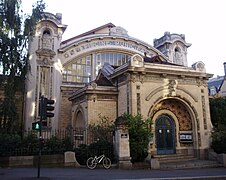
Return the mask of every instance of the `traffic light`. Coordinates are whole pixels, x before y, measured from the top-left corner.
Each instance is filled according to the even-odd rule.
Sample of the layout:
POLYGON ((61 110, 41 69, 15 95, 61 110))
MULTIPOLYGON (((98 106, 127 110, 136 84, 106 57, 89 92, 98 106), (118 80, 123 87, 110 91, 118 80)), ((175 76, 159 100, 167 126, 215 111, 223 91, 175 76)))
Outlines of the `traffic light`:
POLYGON ((43 110, 42 108, 43 115, 42 113, 43 117, 42 117, 43 119, 41 120, 46 120, 48 116, 49 117, 54 117, 54 113, 52 112, 54 109, 54 108, 53 104, 55 103, 54 100, 48 99, 49 98, 44 98, 43 105, 43 110))
POLYGON ((40 121, 35 121, 37 122, 33 122, 32 125, 32 130, 39 130, 40 128, 40 121))

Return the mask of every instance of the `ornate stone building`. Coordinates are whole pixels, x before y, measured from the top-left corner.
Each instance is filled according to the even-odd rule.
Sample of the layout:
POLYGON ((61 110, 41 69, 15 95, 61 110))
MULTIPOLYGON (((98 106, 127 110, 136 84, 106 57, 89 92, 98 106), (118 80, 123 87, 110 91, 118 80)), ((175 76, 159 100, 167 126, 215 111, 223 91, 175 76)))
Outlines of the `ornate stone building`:
POLYGON ((154 40, 154 47, 149 44, 128 35, 126 30, 111 23, 102 26, 74 37, 62 42, 62 35, 66 28, 62 23, 60 14, 54 15, 47 12, 42 21, 38 22, 36 33, 30 44, 30 55, 31 72, 28 77, 27 86, 27 91, 26 110, 25 114, 26 120, 25 125, 26 129, 31 128, 31 124, 38 119, 38 113, 39 99, 41 95, 55 100, 55 116, 47 120, 47 127, 51 129, 67 128, 68 126, 85 128, 89 124, 99 121, 99 115, 108 117, 110 120, 114 120, 125 112, 133 114, 140 113, 144 118, 148 117, 152 118, 154 135, 151 139, 151 150, 153 154, 170 154, 181 153, 194 154, 203 158, 210 145, 210 135, 212 127, 210 119, 208 92, 207 84, 208 80, 212 75, 205 72, 205 66, 202 62, 198 62, 190 67, 187 66, 187 48, 192 44, 186 43, 184 35, 165 33, 163 37, 154 40))

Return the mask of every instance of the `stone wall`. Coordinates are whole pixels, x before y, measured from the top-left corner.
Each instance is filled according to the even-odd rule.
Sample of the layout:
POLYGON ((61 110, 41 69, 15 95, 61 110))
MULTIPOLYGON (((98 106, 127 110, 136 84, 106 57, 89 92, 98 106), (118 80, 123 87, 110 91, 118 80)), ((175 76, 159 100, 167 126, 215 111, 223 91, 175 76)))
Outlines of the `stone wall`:
POLYGON ((116 100, 108 100, 100 99, 99 101, 97 97, 97 100, 94 101, 92 100, 88 102, 88 124, 90 124, 98 122, 100 120, 99 115, 102 117, 106 117, 109 118, 110 121, 114 121, 116 118, 116 100))
POLYGON ((118 116, 122 115, 123 113, 127 112, 127 84, 126 84, 119 85, 119 89, 118 87, 120 94, 119 92, 118 99, 118 116))
POLYGON ((69 125, 71 125, 72 114, 71 109, 72 104, 68 99, 68 97, 64 96, 65 97, 61 97, 60 112, 59 125, 59 129, 64 129, 69 125))
MULTIPOLYGON (((38 156, 13 156, 9 157, 1 157, 0 160, 0 166, 3 167, 22 167, 24 166, 29 167, 33 166, 37 167, 38 160, 38 156)), ((52 167, 59 166, 63 166, 64 164, 64 155, 42 155, 41 158, 41 162, 40 160, 41 166, 47 166, 49 167, 54 166, 52 167)))

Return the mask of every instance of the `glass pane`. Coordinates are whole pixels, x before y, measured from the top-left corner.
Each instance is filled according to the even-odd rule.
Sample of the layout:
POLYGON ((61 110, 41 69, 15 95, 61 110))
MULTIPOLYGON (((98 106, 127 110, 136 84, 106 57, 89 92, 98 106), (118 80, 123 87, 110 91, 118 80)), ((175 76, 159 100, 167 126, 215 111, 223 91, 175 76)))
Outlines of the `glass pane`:
POLYGON ((125 64, 126 60, 125 62, 125 56, 126 55, 122 54, 122 64, 125 64))
POLYGON ((101 55, 99 54, 97 54, 97 60, 100 60, 101 59, 101 55))
POLYGON ((77 62, 77 64, 81 64, 82 63, 82 59, 78 59, 77 62))
POLYGON ((76 64, 72 64, 72 69, 75 70, 76 70, 76 66, 78 66, 76 64))
POLYGON ((71 75, 67 75, 67 81, 71 82, 72 80, 72 76, 71 75))
POLYGON ((110 64, 113 65, 113 55, 114 54, 110 53, 110 64))
POLYGON ((86 65, 92 66, 91 65, 91 60, 90 56, 87 56, 86 59, 86 65))
POLYGON ((109 53, 106 53, 106 61, 104 62, 109 62, 109 53))
POLYGON ((114 60, 118 61, 117 60, 117 53, 114 53, 114 60))
POLYGON ((84 76, 90 76, 91 74, 91 67, 90 66, 86 66, 84 69, 84 76))
POLYGON ((82 66, 78 64, 77 67, 77 69, 78 71, 82 69, 82 66))
POLYGON ((104 60, 105 60, 105 53, 102 53, 101 55, 101 59, 104 60))
POLYGON ((118 66, 122 65, 121 56, 121 54, 117 54, 118 66))
POLYGON ((117 60, 115 58, 113 64, 115 66, 117 66, 117 60))

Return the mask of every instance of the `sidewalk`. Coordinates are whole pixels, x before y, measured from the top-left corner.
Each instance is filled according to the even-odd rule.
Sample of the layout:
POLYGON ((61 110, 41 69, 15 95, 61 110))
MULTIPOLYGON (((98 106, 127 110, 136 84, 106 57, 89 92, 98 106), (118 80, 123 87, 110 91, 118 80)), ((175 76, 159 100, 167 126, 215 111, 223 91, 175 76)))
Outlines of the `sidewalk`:
POLYGON ((158 170, 142 169, 138 170, 135 169, 131 170, 109 169, 109 170, 98 168, 99 169, 90 170, 86 168, 40 168, 40 178, 37 178, 37 168, 0 168, 0 180, 30 180, 34 179, 51 180, 76 180, 119 180, 139 179, 146 180, 152 179, 167 180, 174 180, 184 179, 188 180, 193 179, 217 179, 215 180, 222 179, 220 180, 226 179, 226 168, 204 168, 198 169, 164 170, 158 170))

